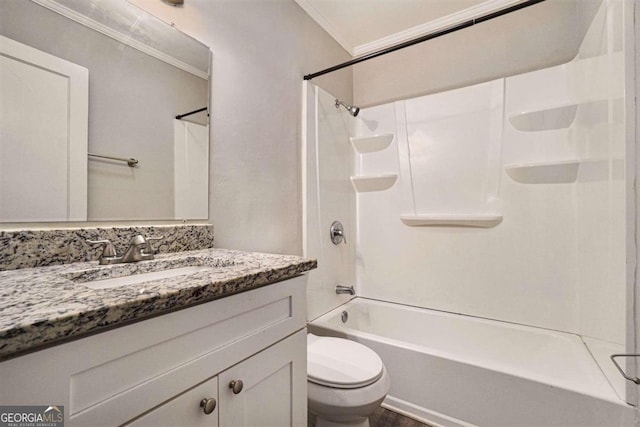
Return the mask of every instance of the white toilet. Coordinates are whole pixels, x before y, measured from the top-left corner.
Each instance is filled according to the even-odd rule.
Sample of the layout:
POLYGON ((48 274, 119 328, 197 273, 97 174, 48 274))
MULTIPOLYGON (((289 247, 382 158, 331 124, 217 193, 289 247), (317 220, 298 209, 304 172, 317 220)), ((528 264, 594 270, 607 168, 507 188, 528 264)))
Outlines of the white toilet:
POLYGON ((331 427, 346 426, 369 427, 368 416, 377 409, 389 390, 390 380, 380 357, 371 349, 357 342, 339 338, 317 336, 309 333, 307 339, 308 360, 307 365, 308 383, 308 408, 311 424, 317 427, 331 427))

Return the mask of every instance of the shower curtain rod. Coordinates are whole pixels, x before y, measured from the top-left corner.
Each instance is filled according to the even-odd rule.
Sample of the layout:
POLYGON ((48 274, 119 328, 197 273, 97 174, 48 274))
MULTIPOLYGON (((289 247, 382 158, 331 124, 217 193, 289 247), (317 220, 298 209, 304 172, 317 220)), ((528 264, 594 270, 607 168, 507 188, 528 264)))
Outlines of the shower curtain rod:
POLYGON ((314 73, 310 74, 304 76, 303 80, 309 80, 359 63, 368 60, 408 47, 448 34, 455 32, 462 29, 470 27, 479 23, 487 21, 497 17, 505 15, 538 3, 546 0, 527 0, 512 6, 505 8, 452 26, 442 30, 438 30, 399 44, 373 52, 314 73))
POLYGON ((174 118, 179 120, 190 115, 201 112, 207 110, 208 107, 204 107, 199 109, 175 116, 176 117, 174 118))

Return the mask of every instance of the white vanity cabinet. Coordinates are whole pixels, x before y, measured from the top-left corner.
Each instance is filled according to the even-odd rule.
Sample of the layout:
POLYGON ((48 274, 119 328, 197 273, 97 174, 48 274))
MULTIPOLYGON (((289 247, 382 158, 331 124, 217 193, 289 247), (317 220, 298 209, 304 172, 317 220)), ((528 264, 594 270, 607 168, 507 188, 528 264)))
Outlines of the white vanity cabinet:
POLYGON ((65 426, 103 426, 119 425, 142 426, 293 426, 306 425, 306 320, 305 275, 170 313, 12 359, 0 363, 0 405, 64 405, 65 426), (235 390, 229 386, 235 380, 235 390), (215 398, 215 410, 211 400, 215 398))

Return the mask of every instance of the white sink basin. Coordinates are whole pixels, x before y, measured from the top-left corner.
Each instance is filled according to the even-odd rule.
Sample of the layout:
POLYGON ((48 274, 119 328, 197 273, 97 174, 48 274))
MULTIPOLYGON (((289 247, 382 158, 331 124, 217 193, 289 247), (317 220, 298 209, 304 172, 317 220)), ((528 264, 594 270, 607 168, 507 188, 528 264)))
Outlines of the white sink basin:
POLYGON ((185 267, 182 267, 159 271, 112 278, 95 280, 82 283, 82 285, 86 286, 92 289, 106 289, 129 285, 181 276, 194 274, 213 270, 215 268, 204 266, 189 266, 185 267))

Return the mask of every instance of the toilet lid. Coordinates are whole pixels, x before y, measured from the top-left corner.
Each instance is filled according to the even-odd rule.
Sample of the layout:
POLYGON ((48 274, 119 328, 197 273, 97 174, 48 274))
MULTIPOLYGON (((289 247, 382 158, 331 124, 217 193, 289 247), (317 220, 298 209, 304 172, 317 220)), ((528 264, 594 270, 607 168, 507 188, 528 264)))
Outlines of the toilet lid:
POLYGON ((307 366, 308 380, 317 384, 335 388, 354 388, 363 387, 376 381, 382 376, 383 366, 382 360, 374 351, 363 345, 350 340, 330 337, 320 337, 308 333, 308 359, 307 366))

